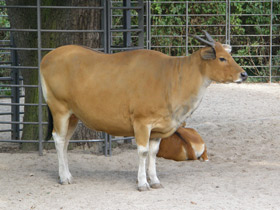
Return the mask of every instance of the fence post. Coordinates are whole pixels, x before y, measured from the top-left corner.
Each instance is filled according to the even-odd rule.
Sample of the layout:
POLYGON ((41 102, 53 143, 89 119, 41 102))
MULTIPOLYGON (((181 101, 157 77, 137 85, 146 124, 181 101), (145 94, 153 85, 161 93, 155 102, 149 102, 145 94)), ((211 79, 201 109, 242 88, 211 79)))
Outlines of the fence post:
MULTIPOLYGON (((20 120, 20 106, 16 105, 12 105, 11 108, 12 115, 11 116, 11 120, 14 122, 19 122, 20 120)), ((19 140, 20 138, 20 125, 16 123, 11 125, 12 129, 11 134, 11 139, 15 140, 19 140)), ((11 102, 14 103, 19 103, 20 101, 20 91, 19 87, 12 87, 11 90, 11 97, 12 95, 11 102)), ((14 85, 18 85, 19 83, 19 69, 12 69, 11 74, 12 84, 14 85)), ((16 50, 11 50, 11 61, 13 66, 17 66, 18 64, 17 54, 16 50)), ((15 46, 13 37, 11 35, 11 47, 13 47, 15 46)))
POLYGON ((39 139, 39 154, 42 155, 43 155, 43 135, 42 118, 42 102, 43 104, 42 95, 41 84, 40 71, 41 53, 41 14, 40 7, 41 1, 39 0, 37 0, 37 40, 38 44, 37 42, 38 64, 38 113, 39 139))
POLYGON ((104 30, 105 40, 104 44, 105 44, 104 48, 105 53, 111 53, 111 35, 110 37, 111 31, 111 18, 112 14, 111 7, 111 1, 109 0, 104 0, 104 18, 105 16, 104 25, 104 30))
POLYGON ((189 36, 188 32, 189 28, 188 21, 188 11, 189 1, 186 1, 185 5, 186 3, 186 12, 185 10, 186 14, 186 56, 188 56, 188 36, 189 36))
POLYGON ((271 0, 271 10, 270 14, 271 12, 270 17, 270 47, 269 62, 269 81, 271 84, 272 80, 272 40, 273 42, 272 38, 273 28, 272 29, 273 15, 273 0, 271 0))
POLYGON ((228 28, 227 40, 227 44, 230 45, 231 41, 230 37, 231 33, 231 2, 230 0, 226 0, 228 1, 228 11, 227 9, 228 15, 227 14, 228 20, 229 21, 225 24, 229 25, 227 26, 228 28))
POLYGON ((138 5, 142 7, 143 8, 139 10, 138 13, 138 24, 139 28, 143 29, 139 34, 139 40, 138 45, 143 48, 144 48, 144 4, 143 0, 139 0, 138 3, 138 5))
POLYGON ((103 34, 101 38, 102 47, 105 54, 106 52, 107 54, 107 15, 106 11, 107 5, 106 0, 102 0, 104 1, 101 1, 101 3, 103 7, 101 14, 101 29, 103 30, 103 34))
POLYGON ((151 11, 151 4, 150 0, 147 0, 146 3, 146 47, 147 49, 151 49, 151 13, 150 15, 151 11))
MULTIPOLYGON (((124 9, 123 12, 123 23, 124 29, 131 29, 131 11, 128 9, 124 9)), ((131 32, 129 31, 123 33, 124 47, 130 47, 131 45, 131 32)), ((123 6, 126 7, 130 7, 131 5, 131 1, 129 0, 123 0, 123 6)))

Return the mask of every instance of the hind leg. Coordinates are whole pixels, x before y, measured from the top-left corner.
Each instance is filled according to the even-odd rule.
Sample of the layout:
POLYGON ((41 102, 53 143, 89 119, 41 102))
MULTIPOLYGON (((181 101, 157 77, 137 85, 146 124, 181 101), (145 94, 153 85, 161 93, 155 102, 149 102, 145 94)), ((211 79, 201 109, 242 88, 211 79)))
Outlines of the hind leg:
MULTIPOLYGON (((77 118, 73 115, 69 118, 69 122, 67 134, 65 140, 65 142, 63 150, 64 155, 65 159, 66 172, 67 171, 68 171, 70 175, 70 180, 69 184, 73 182, 73 177, 72 177, 70 172, 69 169, 68 159, 67 152, 68 147, 69 143, 69 141, 74 133, 77 126, 78 122, 79 119, 77 118)), ((59 181, 63 184, 64 184, 61 180, 59 181)), ((67 183, 67 182, 65 183, 66 185, 67 183)))
POLYGON ((54 127, 53 136, 58 156, 59 170, 60 183, 63 184, 68 184, 72 183, 72 176, 69 170, 68 164, 67 151, 69 140, 71 137, 74 131, 77 124, 76 119, 73 120, 70 113, 65 113, 63 114, 57 114, 53 116, 54 123, 54 127))

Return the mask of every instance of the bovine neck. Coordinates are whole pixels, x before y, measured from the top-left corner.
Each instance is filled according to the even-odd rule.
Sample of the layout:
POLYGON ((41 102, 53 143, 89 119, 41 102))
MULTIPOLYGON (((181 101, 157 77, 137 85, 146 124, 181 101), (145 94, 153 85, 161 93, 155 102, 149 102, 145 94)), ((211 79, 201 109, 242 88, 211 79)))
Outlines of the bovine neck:
POLYGON ((178 78, 174 78, 174 82, 173 86, 176 87, 178 93, 183 94, 189 94, 197 92, 199 89, 210 85, 211 81, 204 73, 205 64, 201 58, 199 54, 200 54, 198 50, 197 52, 196 52, 189 56, 177 57, 176 59, 175 70, 174 74, 178 78))
POLYGON ((206 89, 212 81, 202 74, 203 70, 203 64, 199 55, 199 50, 193 54, 189 56, 183 57, 178 57, 176 61, 176 70, 175 70, 177 74, 174 74, 177 78, 172 81, 177 84, 173 84, 174 92, 173 96, 171 100, 172 105, 172 109, 174 112, 174 118, 179 124, 193 113, 200 103, 202 99, 206 89))

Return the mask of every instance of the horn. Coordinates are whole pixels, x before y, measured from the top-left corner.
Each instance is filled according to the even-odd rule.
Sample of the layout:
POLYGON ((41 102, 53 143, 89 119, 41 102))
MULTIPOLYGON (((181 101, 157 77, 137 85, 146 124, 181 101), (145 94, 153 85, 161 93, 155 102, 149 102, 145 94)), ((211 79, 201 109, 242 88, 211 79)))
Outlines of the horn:
POLYGON ((208 41, 203 39, 200 37, 196 35, 190 35, 195 38, 201 42, 207 45, 213 47, 211 48, 215 48, 215 42, 208 41))
POLYGON ((203 32, 204 32, 206 37, 208 41, 215 43, 215 41, 207 31, 203 30, 203 32))

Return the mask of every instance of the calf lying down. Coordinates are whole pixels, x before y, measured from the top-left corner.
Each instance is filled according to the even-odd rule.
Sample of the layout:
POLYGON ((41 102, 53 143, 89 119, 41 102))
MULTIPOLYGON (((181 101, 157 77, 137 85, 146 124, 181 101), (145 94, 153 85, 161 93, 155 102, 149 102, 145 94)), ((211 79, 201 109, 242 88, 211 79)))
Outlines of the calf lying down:
POLYGON ((175 133, 169 137, 167 138, 163 138, 160 143, 159 152, 157 153, 157 157, 162 157, 167 159, 171 159, 177 161, 192 160, 196 160, 200 158, 204 161, 208 161, 207 151, 206 146, 203 140, 199 134, 194 129, 190 128, 179 127, 175 133))

